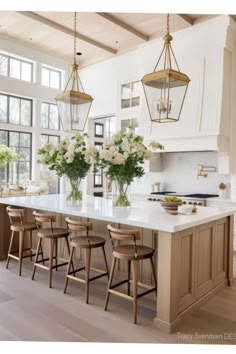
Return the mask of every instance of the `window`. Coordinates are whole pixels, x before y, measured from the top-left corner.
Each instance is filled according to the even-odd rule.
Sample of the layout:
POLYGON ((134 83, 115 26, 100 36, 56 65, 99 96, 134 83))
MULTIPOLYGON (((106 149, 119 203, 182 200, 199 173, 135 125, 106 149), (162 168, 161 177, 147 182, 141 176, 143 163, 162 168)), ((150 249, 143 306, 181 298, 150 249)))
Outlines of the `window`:
POLYGON ((56 104, 49 103, 43 102, 41 105, 41 128, 46 129, 52 129, 59 130, 60 128, 59 118, 58 111, 56 104))
POLYGON ((103 138, 104 136, 104 124, 100 123, 95 123, 95 128, 94 135, 95 137, 99 137, 103 138))
POLYGON ((42 85, 45 86, 52 88, 59 89, 61 88, 61 72, 58 70, 53 69, 43 66, 42 69, 42 85))
POLYGON ((96 147, 99 152, 102 151, 103 147, 103 143, 99 142, 94 142, 95 147, 96 147))
POLYGON ((31 133, 19 132, 0 130, 0 144, 4 144, 11 148, 13 152, 17 153, 19 155, 19 159, 15 162, 11 163, 6 166, 0 168, 0 177, 1 183, 6 184, 6 183, 15 184, 22 184, 26 182, 31 176, 31 164, 32 146, 31 139, 32 141, 31 133))
POLYGON ((2 75, 21 80, 29 82, 33 82, 33 63, 30 62, 25 60, 19 59, 15 57, 9 56, 4 54, 0 54, 0 75, 2 75))
POLYGON ((141 85, 140 81, 136 81, 138 82, 133 82, 125 84, 121 86, 121 108, 127 108, 136 106, 140 105, 140 101, 141 85))
POLYGON ((95 166, 96 170, 96 172, 94 172, 94 187, 103 187, 103 172, 101 167, 95 166))
POLYGON ((0 122, 2 123, 6 123, 27 126, 31 126, 32 124, 32 100, 3 94, 0 94, 0 122))
POLYGON ((122 119, 121 122, 121 131, 124 132, 128 132, 131 128, 136 135, 138 132, 138 122, 136 118, 132 118, 130 119, 122 119))
MULTIPOLYGON (((59 177, 54 173, 47 168, 47 167, 40 164, 40 176, 41 180, 46 182, 49 188, 49 193, 56 194, 54 193, 59 193, 59 177)), ((58 145, 60 141, 60 137, 58 136, 42 134, 41 137, 41 146, 45 144, 49 144, 58 145)))

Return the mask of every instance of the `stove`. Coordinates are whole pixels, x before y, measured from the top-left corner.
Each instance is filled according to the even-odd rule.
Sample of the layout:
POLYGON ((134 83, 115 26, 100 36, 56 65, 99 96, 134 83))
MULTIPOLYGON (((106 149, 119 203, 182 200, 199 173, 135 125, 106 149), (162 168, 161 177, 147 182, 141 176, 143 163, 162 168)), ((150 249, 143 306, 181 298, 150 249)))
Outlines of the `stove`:
POLYGON ((183 203, 183 205, 191 205, 206 206, 206 199, 208 198, 217 197, 220 195, 215 194, 195 193, 189 194, 173 192, 174 191, 167 191, 163 192, 156 192, 150 193, 150 196, 146 199, 149 201, 158 201, 158 202, 165 196, 176 196, 182 199, 183 203))

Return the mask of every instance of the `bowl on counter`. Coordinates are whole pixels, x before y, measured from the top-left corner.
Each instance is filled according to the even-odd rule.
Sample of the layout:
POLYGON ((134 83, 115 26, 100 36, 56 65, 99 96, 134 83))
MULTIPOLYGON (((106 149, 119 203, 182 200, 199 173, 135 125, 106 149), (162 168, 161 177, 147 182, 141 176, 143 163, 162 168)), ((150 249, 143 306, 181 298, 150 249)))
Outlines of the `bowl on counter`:
POLYGON ((163 208, 170 214, 173 215, 177 215, 178 211, 178 207, 182 205, 182 200, 180 201, 168 201, 160 200, 160 203, 163 208))

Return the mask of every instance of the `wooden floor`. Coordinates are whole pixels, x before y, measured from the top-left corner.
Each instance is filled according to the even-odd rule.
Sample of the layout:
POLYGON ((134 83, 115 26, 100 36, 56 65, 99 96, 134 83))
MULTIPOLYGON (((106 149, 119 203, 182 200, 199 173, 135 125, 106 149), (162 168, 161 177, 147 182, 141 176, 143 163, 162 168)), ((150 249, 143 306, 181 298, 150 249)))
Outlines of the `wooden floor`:
MULTIPOLYGON (((209 301, 190 314, 185 316, 177 331, 171 334, 165 334, 153 327, 152 320, 155 315, 155 302, 152 296, 140 299, 138 309, 138 325, 132 324, 132 303, 120 298, 111 295, 107 313, 103 310, 106 284, 105 280, 99 279, 91 285, 90 298, 90 305, 85 305, 84 300, 84 285, 74 282, 69 282, 68 294, 64 294, 62 290, 64 285, 64 268, 53 274, 53 289, 48 289, 48 273, 42 270, 37 270, 35 280, 31 281, 32 263, 24 259, 22 278, 17 275, 17 262, 11 259, 9 270, 5 269, 5 262, 0 262, 0 341, 52 341, 120 343, 184 343, 193 344, 197 343, 228 344, 236 344, 236 286, 226 288, 209 301)), ((236 271, 236 256, 234 256, 234 268, 236 271)))

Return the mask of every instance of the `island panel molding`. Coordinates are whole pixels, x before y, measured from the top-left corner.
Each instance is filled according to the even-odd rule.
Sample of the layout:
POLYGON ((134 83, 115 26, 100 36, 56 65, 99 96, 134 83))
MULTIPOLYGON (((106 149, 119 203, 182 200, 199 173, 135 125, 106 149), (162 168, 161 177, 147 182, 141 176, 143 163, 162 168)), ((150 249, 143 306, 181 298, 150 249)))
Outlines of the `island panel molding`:
MULTIPOLYGON (((5 258, 9 241, 8 222, 5 210, 7 205, 21 206, 27 208, 27 217, 31 217, 34 209, 53 212, 57 213, 57 226, 65 226, 65 216, 73 215, 82 220, 92 221, 96 232, 100 233, 109 239, 106 229, 108 223, 112 223, 116 227, 126 228, 131 227, 139 228, 141 233, 141 244, 155 246, 155 259, 158 283, 156 316, 153 320, 155 326, 163 331, 172 332, 185 314, 212 296, 223 287, 232 285, 234 281, 233 274, 233 228, 235 208, 219 208, 199 207, 197 213, 193 215, 171 215, 165 212, 158 203, 153 204, 148 202, 133 202, 131 208, 112 208, 112 200, 86 196, 80 205, 68 205, 65 195, 47 195, 40 196, 0 198, 0 215, 2 226, 0 237, 0 252, 1 258, 5 258)), ((153 280, 145 267, 140 269, 140 281, 152 284, 153 280)), ((106 252, 109 264, 111 262, 112 251, 110 243, 106 241, 106 252)), ((66 257, 64 249, 60 248, 61 257, 66 257)), ((100 265, 99 256, 94 261, 96 266, 100 265)), ((120 268, 120 277, 125 269, 120 268)), ((77 258, 81 260, 81 254, 76 254, 77 258)))

